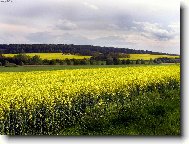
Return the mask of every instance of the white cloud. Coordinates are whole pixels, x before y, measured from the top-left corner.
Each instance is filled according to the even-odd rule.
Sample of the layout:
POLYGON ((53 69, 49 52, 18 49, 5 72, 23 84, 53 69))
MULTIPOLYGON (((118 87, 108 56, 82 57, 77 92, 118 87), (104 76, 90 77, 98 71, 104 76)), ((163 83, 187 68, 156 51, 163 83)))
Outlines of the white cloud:
POLYGON ((38 32, 34 33, 31 33, 25 37, 31 42, 34 43, 47 43, 45 42, 50 41, 54 43, 54 41, 56 37, 54 36, 49 32, 38 32))
POLYGON ((78 26, 74 23, 68 20, 64 19, 63 20, 59 19, 56 25, 56 28, 64 30, 73 30, 78 28, 78 26))
POLYGON ((96 5, 86 2, 83 3, 83 4, 88 7, 94 10, 98 10, 99 9, 96 5))
POLYGON ((133 23, 136 24, 137 29, 141 34, 142 35, 151 39, 154 38, 152 39, 161 40, 169 40, 174 38, 177 34, 178 33, 174 33, 176 32, 162 27, 160 24, 156 23, 142 22, 138 22, 134 21, 133 23))
POLYGON ((174 22, 169 25, 167 26, 173 31, 179 33, 180 31, 180 23, 176 22, 174 22))
POLYGON ((106 28, 113 30, 119 30, 120 28, 118 25, 114 24, 108 24, 108 27, 106 28))
POLYGON ((67 42, 75 44, 102 44, 103 46, 110 45, 117 47, 127 47, 137 49, 145 49, 158 51, 175 52, 179 53, 180 49, 179 44, 180 24, 179 26, 180 18, 180 5, 179 0, 107 0, 51 0, 34 0, 25 2, 25 0, 17 0, 13 3, 4 5, 0 5, 0 43, 56 43, 67 43, 67 42), (133 23, 134 19, 136 23, 133 23))

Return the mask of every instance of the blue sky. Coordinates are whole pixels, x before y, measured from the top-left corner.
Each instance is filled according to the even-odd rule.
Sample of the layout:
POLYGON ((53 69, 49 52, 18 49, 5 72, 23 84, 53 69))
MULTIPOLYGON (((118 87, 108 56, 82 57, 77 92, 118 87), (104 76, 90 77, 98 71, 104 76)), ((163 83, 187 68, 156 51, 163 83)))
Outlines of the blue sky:
POLYGON ((171 53, 180 54, 180 0, 34 0, 30 1, 22 0, 12 0, 12 3, 0 3, 0 43, 46 43, 87 44, 105 46, 111 46, 125 48, 141 49, 171 53))

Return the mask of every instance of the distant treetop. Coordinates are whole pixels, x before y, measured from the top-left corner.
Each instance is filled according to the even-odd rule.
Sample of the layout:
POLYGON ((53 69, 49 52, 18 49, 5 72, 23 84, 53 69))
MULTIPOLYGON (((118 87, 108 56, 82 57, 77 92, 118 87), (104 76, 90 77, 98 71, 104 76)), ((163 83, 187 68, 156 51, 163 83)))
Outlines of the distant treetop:
POLYGON ((158 54, 156 55, 162 54, 166 54, 168 53, 154 52, 146 50, 138 50, 126 48, 122 48, 106 47, 96 46, 90 45, 86 45, 62 44, 0 44, 0 54, 8 54, 29 53, 65 53, 81 55, 92 56, 98 54, 104 54, 106 55, 110 53, 132 54, 158 54))

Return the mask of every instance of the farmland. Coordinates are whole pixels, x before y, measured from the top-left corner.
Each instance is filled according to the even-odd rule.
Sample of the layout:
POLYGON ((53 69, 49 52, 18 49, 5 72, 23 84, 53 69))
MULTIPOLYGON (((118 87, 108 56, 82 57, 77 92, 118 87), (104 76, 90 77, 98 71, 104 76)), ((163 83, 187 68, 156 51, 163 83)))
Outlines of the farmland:
POLYGON ((71 69, 44 71, 14 72, 1 72, 0 75, 0 133, 11 135, 180 135, 180 65, 176 65, 156 66, 150 65, 148 66, 116 67, 100 67, 85 69, 71 69))
POLYGON ((169 58, 178 58, 181 56, 177 56, 165 55, 160 55, 146 54, 128 54, 131 56, 128 58, 120 58, 122 59, 126 59, 135 60, 139 59, 148 60, 153 59, 166 57, 169 58))
MULTIPOLYGON (((92 56, 85 56, 75 55, 71 55, 59 53, 27 53, 25 54, 32 57, 36 55, 40 56, 40 58, 49 60, 56 59, 64 60, 67 59, 74 59, 72 58, 76 59, 80 59, 89 58, 92 56)), ((17 54, 4 54, 4 56, 8 57, 12 57, 17 54)))
MULTIPOLYGON (((55 66, 49 65, 35 65, 29 66, 29 65, 27 66, 10 67, 6 67, 0 66, 0 72, 23 72, 40 71, 47 71, 62 70, 66 70, 83 69, 90 69, 107 68, 120 68, 135 67, 139 67, 142 65, 72 65, 74 66, 66 65, 53 65, 55 66)), ((155 66, 159 67, 160 66, 166 66, 163 64, 161 65, 151 65, 155 67, 155 66)), ((180 65, 178 64, 171 64, 174 65, 180 65)), ((170 63, 169 65, 171 65, 170 63)), ((143 66, 145 66, 144 64, 143 66)))
MULTIPOLYGON (((62 53, 26 53, 26 55, 31 56, 31 57, 37 55, 41 57, 43 59, 49 59, 47 60, 58 59, 65 60, 66 58, 69 59, 80 59, 89 58, 92 56, 85 56, 77 55, 73 55, 63 54, 62 56, 62 53)), ((130 58, 119 58, 122 59, 126 59, 135 60, 139 59, 148 60, 152 59, 165 57, 170 58, 178 58, 181 56, 175 56, 165 55, 161 55, 145 54, 129 54, 130 56, 130 58)), ((17 54, 4 54, 4 56, 8 57, 12 57, 17 54)))

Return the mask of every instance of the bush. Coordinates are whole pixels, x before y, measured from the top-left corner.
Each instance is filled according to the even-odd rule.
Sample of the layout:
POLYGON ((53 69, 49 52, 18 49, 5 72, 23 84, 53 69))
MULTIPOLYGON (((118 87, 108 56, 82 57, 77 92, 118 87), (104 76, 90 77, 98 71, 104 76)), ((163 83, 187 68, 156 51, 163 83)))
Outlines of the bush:
POLYGON ((18 66, 14 63, 8 63, 4 66, 7 67, 16 67, 18 66))
POLYGON ((24 64, 22 61, 18 64, 21 66, 25 65, 24 64))

